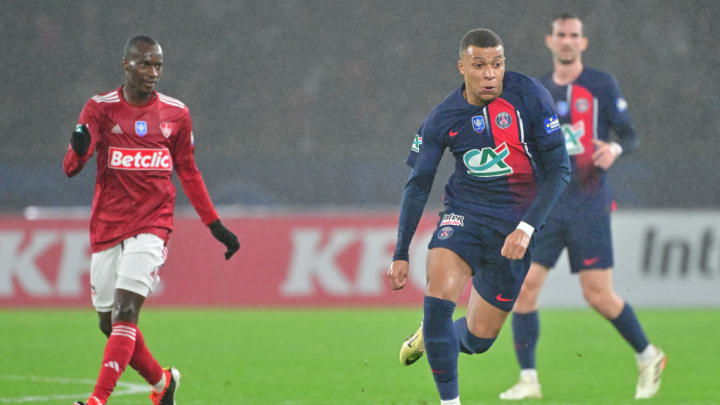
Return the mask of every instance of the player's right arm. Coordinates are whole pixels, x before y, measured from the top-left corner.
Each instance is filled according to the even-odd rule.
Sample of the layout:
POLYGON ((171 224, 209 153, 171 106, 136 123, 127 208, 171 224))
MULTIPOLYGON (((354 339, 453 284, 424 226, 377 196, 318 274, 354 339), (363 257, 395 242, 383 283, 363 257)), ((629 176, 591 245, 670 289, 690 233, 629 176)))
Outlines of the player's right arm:
POLYGON ((442 134, 423 123, 412 144, 410 155, 407 160, 407 164, 412 168, 411 173, 403 192, 398 227, 398 235, 392 262, 387 273, 390 284, 394 290, 403 288, 406 282, 409 266, 409 246, 417 227, 432 187, 436 171, 446 145, 442 134))
POLYGON ((99 112, 96 103, 91 99, 84 106, 70 140, 63 162, 63 168, 65 173, 68 177, 72 177, 78 174, 92 155, 99 138, 99 112))

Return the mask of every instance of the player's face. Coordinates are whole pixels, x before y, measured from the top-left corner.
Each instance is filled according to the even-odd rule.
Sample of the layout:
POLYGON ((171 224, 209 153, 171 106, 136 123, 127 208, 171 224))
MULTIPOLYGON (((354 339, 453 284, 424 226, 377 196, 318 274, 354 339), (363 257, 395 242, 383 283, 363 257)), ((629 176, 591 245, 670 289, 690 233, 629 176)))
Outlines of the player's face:
POLYGON ((580 59, 582 53, 587 47, 587 39, 583 34, 583 29, 582 22, 576 19, 555 20, 552 25, 553 29, 551 34, 546 36, 546 45, 551 51, 555 60, 563 64, 570 64, 580 59))
POLYGON ((126 75, 126 84, 131 90, 141 94, 148 94, 155 90, 156 85, 162 74, 163 59, 162 48, 158 45, 153 45, 142 43, 138 43, 129 57, 123 60, 123 65, 126 75))
POLYGON ((470 45, 462 54, 458 64, 459 71, 464 77, 466 89, 466 97, 469 103, 475 105, 484 105, 498 97, 502 92, 503 79, 505 71, 505 65, 504 48, 500 46, 489 48, 482 48, 470 45))

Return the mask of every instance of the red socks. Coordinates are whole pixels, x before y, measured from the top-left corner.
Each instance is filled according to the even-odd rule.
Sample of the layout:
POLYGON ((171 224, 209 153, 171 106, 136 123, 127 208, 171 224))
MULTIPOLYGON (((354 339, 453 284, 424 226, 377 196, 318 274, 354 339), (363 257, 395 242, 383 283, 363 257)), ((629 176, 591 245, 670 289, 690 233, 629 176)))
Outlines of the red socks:
POLYGON ((104 404, 112 392, 120 376, 124 371, 132 356, 135 350, 136 338, 138 332, 136 324, 125 322, 117 322, 112 325, 112 331, 106 344, 101 367, 97 382, 92 395, 96 397, 104 404))
POLYGON ((163 375, 163 370, 159 363, 155 359, 145 344, 143 335, 138 328, 136 334, 135 350, 129 364, 134 369, 151 385, 157 384, 161 379, 163 375))
POLYGON ((153 357, 145 344, 143 336, 135 324, 127 322, 117 322, 112 325, 112 331, 106 345, 103 357, 102 364, 95 388, 92 395, 96 397, 104 404, 112 392, 120 376, 129 364, 141 374, 151 385, 157 383, 162 377, 162 368, 153 357))

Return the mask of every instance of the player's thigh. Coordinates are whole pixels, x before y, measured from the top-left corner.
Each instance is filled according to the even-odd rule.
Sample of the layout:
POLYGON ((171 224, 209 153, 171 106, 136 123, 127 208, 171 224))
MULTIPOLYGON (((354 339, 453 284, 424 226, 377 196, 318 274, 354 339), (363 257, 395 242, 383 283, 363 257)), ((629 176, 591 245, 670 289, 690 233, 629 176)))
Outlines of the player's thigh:
POLYGON ((447 248, 439 247, 430 249, 428 253, 427 264, 427 280, 426 295, 455 302, 457 301, 472 273, 471 269, 467 262, 457 253, 447 248))
POLYGON ((537 302, 541 291, 548 274, 549 269, 541 264, 533 262, 530 266, 529 270, 524 280, 519 294, 513 308, 514 312, 525 313, 531 312, 537 309, 537 302))
POLYGON ((595 299, 602 299, 602 297, 608 297, 613 294, 612 277, 612 268, 606 269, 590 269, 582 271, 579 274, 580 281, 584 295, 588 300, 595 299))
POLYGON ((580 273, 586 270, 605 269, 613 267, 614 259, 613 254, 609 211, 603 211, 599 212, 589 212, 579 215, 572 221, 568 225, 568 253, 572 273, 580 273))
POLYGON ((163 240, 157 236, 152 234, 140 234, 123 241, 123 252, 119 267, 116 288, 129 291, 146 298, 160 280, 159 275, 160 269, 165 262, 167 251, 163 240))
POLYGON ((467 324, 470 332, 475 336, 482 338, 493 338, 498 335, 509 313, 493 305, 480 296, 473 287, 471 294, 466 313, 467 324))
POLYGON ((122 255, 122 244, 117 245, 97 253, 93 253, 91 257, 90 274, 91 295, 93 305, 99 313, 109 313, 113 308, 118 269, 122 255))

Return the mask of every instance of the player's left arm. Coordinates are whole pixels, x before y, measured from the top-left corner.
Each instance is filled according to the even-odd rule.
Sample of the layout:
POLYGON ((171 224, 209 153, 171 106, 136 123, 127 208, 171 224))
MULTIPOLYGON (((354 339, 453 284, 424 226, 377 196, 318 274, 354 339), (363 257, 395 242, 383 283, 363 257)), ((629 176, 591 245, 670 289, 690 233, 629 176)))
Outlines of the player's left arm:
POLYGON ((606 86, 607 92, 605 95, 603 115, 617 137, 617 141, 607 141, 595 140, 596 149, 592 157, 594 165, 605 170, 609 169, 620 155, 627 155, 637 148, 639 141, 628 111, 628 104, 626 100, 622 95, 620 88, 615 78, 608 74, 606 86))
POLYGON ((542 226, 547 218, 553 206, 569 182, 571 173, 569 159, 564 140, 550 94, 544 88, 540 88, 537 100, 532 101, 536 113, 531 115, 531 133, 537 146, 536 158, 542 171, 542 181, 539 185, 538 194, 521 221, 513 232, 506 237, 501 253, 505 257, 509 259, 523 259, 531 237, 535 230, 542 226))
POLYGON ((192 130, 192 122, 189 114, 186 110, 186 116, 175 140, 174 146, 171 151, 175 168, 185 193, 204 224, 208 226, 213 236, 226 247, 225 258, 228 259, 241 247, 235 234, 229 230, 222 224, 209 196, 203 179, 194 159, 194 142, 192 130))

